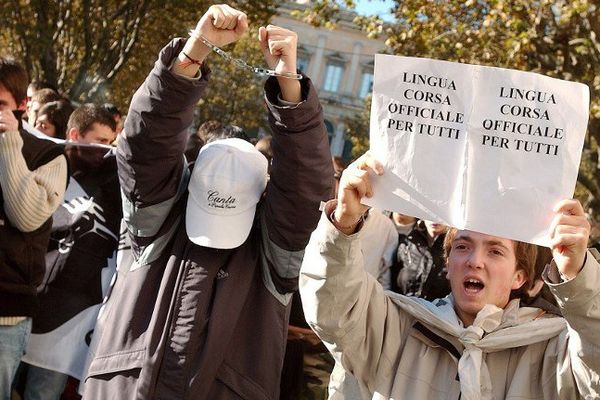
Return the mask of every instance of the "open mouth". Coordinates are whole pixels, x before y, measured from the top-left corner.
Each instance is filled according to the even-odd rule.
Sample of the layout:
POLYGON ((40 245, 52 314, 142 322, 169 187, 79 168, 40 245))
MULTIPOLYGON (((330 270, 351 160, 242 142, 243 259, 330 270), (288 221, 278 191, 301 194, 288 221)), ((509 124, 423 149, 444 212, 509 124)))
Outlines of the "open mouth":
POLYGON ((470 279, 466 279, 463 283, 465 290, 468 294, 476 294, 480 292, 484 289, 485 286, 483 282, 477 279, 473 278, 468 278, 470 279))

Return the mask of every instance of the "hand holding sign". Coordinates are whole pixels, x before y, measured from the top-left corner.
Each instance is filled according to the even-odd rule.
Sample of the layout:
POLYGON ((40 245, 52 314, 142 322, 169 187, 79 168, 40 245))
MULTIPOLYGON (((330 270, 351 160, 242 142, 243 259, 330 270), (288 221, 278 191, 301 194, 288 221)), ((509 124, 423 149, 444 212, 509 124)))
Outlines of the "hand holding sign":
POLYGON ((390 173, 372 181, 375 197, 365 200, 366 204, 382 209, 392 210, 457 227, 507 238, 550 246, 549 228, 555 203, 573 195, 588 118, 589 90, 585 85, 555 79, 532 73, 418 58, 377 55, 375 61, 375 73, 371 114, 371 151, 390 173))
POLYGON ((581 204, 576 200, 563 200, 555 206, 556 214, 552 222, 550 232, 553 257, 560 272, 568 278, 574 278, 583 266, 591 227, 587 220, 581 204))
POLYGON ((341 231, 346 234, 353 233, 362 216, 369 207, 363 205, 360 200, 364 197, 372 197, 373 193, 369 177, 370 173, 378 175, 383 175, 383 168, 380 162, 374 159, 368 151, 343 171, 338 190, 338 202, 334 214, 334 225, 341 231))

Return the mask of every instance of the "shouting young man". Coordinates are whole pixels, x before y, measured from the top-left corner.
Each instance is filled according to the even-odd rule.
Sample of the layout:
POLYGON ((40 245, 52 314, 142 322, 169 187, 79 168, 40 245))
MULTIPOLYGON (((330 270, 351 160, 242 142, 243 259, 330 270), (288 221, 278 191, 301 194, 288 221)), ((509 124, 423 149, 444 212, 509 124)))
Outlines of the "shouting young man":
POLYGON ((520 306, 519 298, 533 275, 536 251, 534 245, 464 230, 450 229, 446 238, 447 275, 451 288, 451 295, 433 302, 384 292, 380 285, 365 273, 360 249, 361 219, 366 207, 359 202, 362 197, 372 195, 369 173, 383 174, 382 165, 367 153, 342 175, 337 203, 329 202, 307 248, 301 271, 300 287, 306 318, 334 356, 358 380, 358 388, 350 392, 343 384, 333 398, 362 399, 460 399, 464 400, 519 399, 591 399, 600 396, 600 334, 600 267, 597 256, 586 250, 590 226, 578 201, 568 200, 558 203, 551 230, 553 261, 545 270, 544 279, 558 301, 563 317, 551 315, 545 310, 520 306))

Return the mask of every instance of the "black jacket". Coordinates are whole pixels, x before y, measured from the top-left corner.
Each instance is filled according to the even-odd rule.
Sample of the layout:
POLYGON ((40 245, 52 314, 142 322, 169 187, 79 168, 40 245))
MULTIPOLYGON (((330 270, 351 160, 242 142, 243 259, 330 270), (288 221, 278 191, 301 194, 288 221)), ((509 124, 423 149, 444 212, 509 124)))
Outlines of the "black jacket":
POLYGON ((321 108, 313 86, 306 77, 301 83, 304 102, 295 107, 276 107, 279 88, 274 78, 265 84, 266 100, 273 137, 273 163, 265 197, 258 206, 255 223, 247 240, 235 249, 215 249, 194 245, 188 238, 185 228, 187 173, 183 155, 194 107, 208 83, 208 71, 204 70, 200 80, 189 80, 174 75, 168 68, 183 46, 183 41, 174 41, 163 50, 152 72, 133 98, 117 154, 120 180, 124 196, 124 219, 128 225, 133 254, 123 256, 115 286, 96 327, 92 349, 95 356, 90 366, 84 394, 86 400, 117 398, 121 399, 268 400, 278 398, 279 382, 286 341, 291 295, 297 289, 298 273, 304 249, 319 217, 319 203, 329 196, 333 180, 332 164, 321 108))
POLYGON ((53 215, 52 230, 46 260, 47 271, 43 282, 38 289, 40 305, 38 314, 33 323, 32 333, 46 333, 55 329, 89 307, 102 303, 102 272, 108 265, 107 260, 112 257, 117 248, 122 209, 116 162, 115 156, 105 158, 99 165, 87 169, 77 168, 75 160, 79 157, 96 156, 88 153, 107 150, 89 149, 73 149, 72 152, 84 152, 79 155, 70 154, 68 158, 71 166, 72 176, 68 185, 63 205, 53 215))
POLYGON ((400 235, 398 248, 392 268, 392 290, 401 294, 420 297, 430 301, 435 299, 444 297, 450 293, 450 287, 446 275, 443 245, 445 235, 439 235, 430 247, 428 242, 427 233, 423 223, 419 222, 408 235, 400 235))
MULTIPOLYGON (((37 306, 36 288, 43 280, 45 268, 45 256, 49 240, 52 222, 50 217, 41 227, 32 232, 21 232, 7 218, 4 208, 4 201, 1 187, 0 190, 0 316, 34 316, 37 306)), ((33 136, 20 127, 19 131, 23 140, 22 153, 28 168, 33 171, 63 154, 63 147, 53 143, 33 136)))

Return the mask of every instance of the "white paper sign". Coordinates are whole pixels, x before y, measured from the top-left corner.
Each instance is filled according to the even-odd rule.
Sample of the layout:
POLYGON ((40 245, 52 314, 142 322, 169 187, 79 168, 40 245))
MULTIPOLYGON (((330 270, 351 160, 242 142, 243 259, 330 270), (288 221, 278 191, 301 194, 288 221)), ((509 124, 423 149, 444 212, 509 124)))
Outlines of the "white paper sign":
POLYGON ((385 175, 373 178, 374 198, 362 200, 368 205, 487 234, 549 246, 548 230, 553 216, 552 209, 559 201, 573 196, 588 119, 589 107, 589 90, 586 85, 551 78, 533 73, 419 58, 376 55, 370 130, 371 153, 384 164, 385 175))

